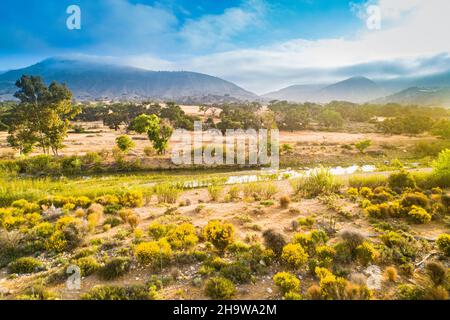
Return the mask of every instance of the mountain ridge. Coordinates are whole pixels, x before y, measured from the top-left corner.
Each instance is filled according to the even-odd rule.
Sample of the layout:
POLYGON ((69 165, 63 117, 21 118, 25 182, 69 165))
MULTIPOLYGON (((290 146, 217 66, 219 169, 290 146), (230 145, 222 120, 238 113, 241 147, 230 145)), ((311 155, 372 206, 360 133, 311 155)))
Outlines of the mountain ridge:
POLYGON ((183 100, 188 99, 201 101, 210 98, 214 100, 257 100, 258 96, 226 80, 205 74, 187 71, 154 71, 121 65, 67 58, 49 58, 38 63, 22 69, 12 70, 0 75, 0 95, 11 95, 15 90, 15 81, 24 74, 41 76, 46 82, 55 81, 66 83, 78 100, 123 100, 130 99, 183 100))

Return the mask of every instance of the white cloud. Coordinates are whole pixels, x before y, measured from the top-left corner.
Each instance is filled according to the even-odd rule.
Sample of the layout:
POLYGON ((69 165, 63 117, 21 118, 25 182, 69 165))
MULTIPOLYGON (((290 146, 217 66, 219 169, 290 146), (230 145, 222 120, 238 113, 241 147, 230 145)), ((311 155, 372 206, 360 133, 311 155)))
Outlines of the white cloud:
POLYGON ((259 0, 249 0, 238 7, 227 8, 222 14, 212 15, 207 15, 195 20, 188 20, 183 26, 179 34, 182 41, 187 42, 192 49, 203 49, 214 46, 218 49, 232 45, 228 42, 234 36, 248 28, 259 24, 266 8, 263 2, 259 0))
MULTIPOLYGON (((326 39, 312 40, 296 39, 282 43, 260 48, 235 50, 209 55, 194 58, 181 64, 186 69, 192 69, 208 73, 234 81, 246 88, 261 93, 285 85, 306 82, 310 83, 339 80, 333 72, 328 73, 323 69, 334 70, 341 69, 354 70, 350 66, 368 64, 379 61, 397 61, 411 72, 420 72, 437 71, 432 68, 420 70, 415 69, 414 64, 422 58, 430 57, 440 53, 450 53, 450 43, 448 39, 448 32, 450 28, 450 20, 447 16, 450 11, 450 0, 381 0, 376 3, 380 6, 382 17, 382 29, 375 31, 367 30, 365 21, 361 21, 361 28, 353 38, 326 39), (316 70, 319 76, 315 77, 311 74, 310 70, 316 70)), ((389 74, 389 70, 383 70, 386 76, 395 76, 395 74, 389 74)), ((439 64, 439 68, 445 67, 439 64)), ((346 75, 342 74, 340 79, 346 75)))
POLYGON ((194 20, 189 20, 177 31, 179 21, 171 13, 162 8, 131 4, 123 0, 114 0, 115 6, 108 14, 111 21, 122 21, 108 34, 122 41, 140 41, 154 37, 154 45, 161 45, 176 38, 174 44, 181 48, 176 60, 170 61, 169 56, 161 59, 149 54, 132 55, 121 59, 119 62, 154 70, 188 70, 202 72, 221 77, 234 82, 257 93, 262 93, 293 84, 330 82, 356 75, 362 75, 375 78, 392 77, 403 75, 416 75, 450 69, 449 56, 435 57, 441 53, 450 53, 450 42, 448 41, 450 0, 371 0, 361 6, 350 7, 361 20, 361 27, 350 37, 312 40, 296 39, 251 49, 236 49, 231 45, 234 36, 263 22, 267 9, 262 0, 250 0, 237 7, 227 9, 221 14, 204 16, 194 20), (375 4, 380 6, 382 18, 381 30, 367 30, 365 20, 365 7, 375 4), (216 53, 184 58, 181 52, 189 52, 212 47, 217 48, 216 53), (124 18, 117 18, 125 11, 133 13, 124 18), (185 46, 179 45, 180 38, 185 46))

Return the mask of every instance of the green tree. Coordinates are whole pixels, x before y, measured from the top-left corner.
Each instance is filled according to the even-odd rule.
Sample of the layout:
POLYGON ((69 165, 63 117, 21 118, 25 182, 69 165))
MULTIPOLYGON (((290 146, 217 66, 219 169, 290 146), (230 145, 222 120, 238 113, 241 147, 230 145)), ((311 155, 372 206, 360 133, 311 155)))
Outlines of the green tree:
POLYGON ((433 135, 439 136, 443 138, 450 139, 450 120, 448 119, 441 119, 434 124, 431 131, 433 135))
POLYGON ((324 109, 319 115, 318 117, 319 123, 327 128, 338 128, 342 127, 343 123, 343 119, 340 113, 336 111, 329 109, 324 109))
POLYGON ((122 135, 118 137, 117 136, 116 141, 117 146, 122 152, 126 153, 130 150, 135 146, 135 144, 129 136, 125 135, 122 135))
POLYGON ((12 108, 11 112, 13 119, 9 129, 9 134, 8 141, 13 147, 17 147, 21 152, 26 153, 30 151, 36 143, 40 146, 45 154, 49 154, 51 149, 54 155, 58 155, 58 151, 63 147, 63 141, 67 134, 71 120, 80 112, 80 108, 72 104, 72 94, 68 88, 63 84, 53 82, 47 87, 40 77, 30 76, 23 75, 15 84, 19 89, 14 95, 20 102, 12 108))
POLYGON ((364 153, 367 148, 371 145, 371 140, 363 140, 356 143, 355 142, 355 147, 362 153, 364 153))
POLYGON ((158 154, 164 154, 166 149, 168 145, 168 141, 172 135, 173 129, 170 125, 166 123, 161 121, 157 115, 150 115, 142 114, 135 118, 131 124, 131 128, 135 131, 139 133, 146 133, 150 141, 152 141, 154 149, 157 150, 158 154))

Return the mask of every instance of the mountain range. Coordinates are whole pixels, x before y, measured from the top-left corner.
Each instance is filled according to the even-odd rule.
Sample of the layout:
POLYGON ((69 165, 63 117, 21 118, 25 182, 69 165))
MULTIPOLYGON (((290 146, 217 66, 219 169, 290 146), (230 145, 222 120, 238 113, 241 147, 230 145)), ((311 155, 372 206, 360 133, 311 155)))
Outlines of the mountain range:
POLYGON ((312 84, 294 85, 259 96, 238 86, 231 82, 205 74, 185 71, 151 71, 144 69, 101 62, 69 58, 50 58, 23 69, 0 72, 0 101, 11 99, 16 90, 15 83, 23 74, 40 76, 47 82, 54 81, 65 83, 72 91, 76 99, 81 101, 100 100, 143 100, 148 99, 164 101, 170 100, 186 104, 213 103, 245 101, 257 101, 284 100, 295 102, 307 102, 325 103, 335 100, 363 103, 365 102, 386 103, 392 102, 406 104, 438 105, 450 107, 450 71, 419 77, 403 77, 386 80, 372 80, 362 76, 354 77, 330 84, 312 84))
POLYGON ((181 71, 152 71, 131 67, 88 61, 69 59, 51 58, 26 68, 9 71, 0 75, 0 95, 10 96, 16 91, 15 82, 23 75, 34 75, 41 76, 44 80, 65 83, 71 90, 76 98, 80 100, 122 100, 131 99, 138 100, 142 99, 173 100, 181 102, 188 100, 193 102, 206 100, 217 101, 242 100, 257 100, 258 96, 232 83, 219 78, 200 73, 181 71))

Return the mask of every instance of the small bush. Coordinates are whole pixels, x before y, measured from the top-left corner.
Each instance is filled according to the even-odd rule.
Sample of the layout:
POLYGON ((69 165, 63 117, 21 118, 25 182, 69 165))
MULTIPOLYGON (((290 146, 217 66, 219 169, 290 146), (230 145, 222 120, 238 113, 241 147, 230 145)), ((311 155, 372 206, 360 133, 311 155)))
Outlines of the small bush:
POLYGON ((218 201, 222 193, 223 189, 223 187, 215 185, 211 185, 207 188, 209 196, 211 201, 218 201))
POLYGON ((402 284, 397 287, 397 290, 396 295, 399 300, 423 300, 424 298, 424 290, 419 287, 415 285, 407 284, 402 284))
POLYGON ((221 275, 237 284, 240 284, 249 283, 251 280, 252 273, 250 268, 247 266, 242 264, 242 263, 237 262, 235 263, 229 264, 224 266, 221 270, 221 275))
POLYGON ((228 223, 223 223, 217 220, 213 220, 208 222, 208 224, 204 227, 203 234, 205 239, 213 244, 218 250, 223 251, 225 250, 227 246, 234 242, 234 228, 232 224, 228 223))
POLYGON ((138 244, 135 249, 134 252, 138 262, 144 265, 149 265, 154 267, 159 266, 162 264, 166 264, 170 259, 172 255, 172 250, 170 244, 164 239, 158 240, 160 241, 145 242, 138 244))
POLYGON ((100 265, 95 258, 91 256, 86 256, 88 257, 83 257, 78 259, 75 263, 80 269, 81 271, 81 275, 85 277, 90 275, 96 272, 100 267, 100 265))
POLYGON ((156 186, 155 185, 154 191, 157 196, 159 204, 160 203, 165 203, 172 204, 176 203, 179 196, 182 190, 171 184, 166 183, 164 184, 160 184, 156 186))
POLYGON ((114 205, 118 205, 119 203, 119 198, 115 195, 108 194, 106 195, 105 195, 95 198, 94 202, 100 204, 104 206, 114 205))
POLYGON ((327 195, 338 191, 340 185, 336 182, 334 177, 328 169, 324 168, 319 168, 321 169, 311 171, 309 177, 292 180, 291 184, 296 194, 301 193, 310 198, 323 194, 327 195))
POLYGON ((424 224, 430 222, 432 217, 426 210, 420 207, 413 205, 408 213, 408 216, 413 219, 416 223, 419 223, 424 224))
POLYGON ((280 207, 284 209, 287 209, 289 206, 291 202, 291 200, 289 196, 282 196, 279 201, 280 203, 280 207))
POLYGON ((439 185, 439 186, 444 187, 450 187, 450 149, 445 149, 439 153, 438 157, 432 164, 433 169, 432 174, 435 179, 439 185))
POLYGON ((398 277, 397 269, 395 267, 391 266, 392 267, 387 267, 384 274, 386 279, 391 282, 396 282, 398 277))
POLYGON ((205 292, 207 296, 213 299, 218 300, 226 300, 230 299, 235 295, 236 291, 234 284, 229 280, 224 278, 218 277, 209 279, 206 283, 205 288, 205 292))
POLYGON ((280 256, 282 252, 283 248, 286 244, 286 242, 282 234, 279 233, 274 231, 273 229, 270 229, 263 232, 264 243, 266 247, 272 250, 276 254, 274 255, 280 256))
POLYGON ((167 233, 169 229, 169 227, 160 223, 156 222, 152 222, 148 227, 148 232, 149 236, 153 238, 154 240, 158 240, 164 237, 167 233))
POLYGON ((416 183, 413 177, 410 173, 403 169, 399 171, 399 172, 391 174, 388 179, 388 183, 391 188, 397 188, 401 189, 410 188, 414 188, 416 187, 416 183))
POLYGON ((116 144, 119 149, 123 152, 126 153, 130 151, 135 145, 135 144, 131 138, 129 136, 125 135, 122 135, 116 138, 116 144))
POLYGON ((363 242, 362 244, 357 247, 356 246, 355 253, 356 257, 358 260, 362 265, 366 265, 374 261, 376 258, 378 254, 377 252, 369 242, 363 242))
POLYGON ((436 286, 444 285, 447 279, 447 271, 445 266, 438 262, 430 262, 426 264, 425 268, 428 275, 430 279, 433 283, 436 286))
POLYGON ((92 289, 87 293, 81 296, 81 300, 154 300, 156 296, 154 290, 150 290, 145 286, 132 286, 128 287, 110 286, 99 286, 92 289))
POLYGON ((436 243, 439 249, 444 255, 449 256, 450 256, 450 234, 442 234, 437 238, 436 243))
POLYGON ((291 243, 283 247, 281 258, 283 262, 284 263, 290 267, 294 269, 298 269, 305 265, 308 260, 308 255, 300 244, 295 243, 291 243))
POLYGON ((233 201, 237 200, 239 198, 240 190, 239 186, 231 186, 228 191, 228 195, 230 196, 230 200, 233 201))
POLYGON ((427 208, 429 205, 429 201, 426 195, 422 193, 418 192, 413 192, 415 193, 408 193, 404 194, 401 200, 401 205, 406 208, 414 206, 418 206, 423 208, 427 208))
POLYGON ((298 292, 300 288, 300 280, 294 275, 290 273, 286 272, 279 272, 273 277, 274 283, 280 290, 282 294, 283 295, 284 295, 289 292, 298 292))
POLYGON ((12 262, 8 265, 8 272, 10 273, 23 274, 27 274, 36 272, 42 269, 43 265, 40 261, 32 257, 24 257, 16 260, 12 262))
POLYGON ((197 237, 195 228, 192 224, 188 223, 183 223, 177 226, 169 231, 167 234, 167 239, 171 246, 176 249, 188 249, 193 247, 198 241, 198 237, 197 237))
POLYGON ((99 274, 103 279, 108 280, 112 280, 120 277, 126 274, 129 270, 131 265, 131 261, 129 258, 125 257, 117 257, 110 260, 99 270, 99 274))
POLYGON ((125 207, 133 208, 140 207, 143 205, 144 200, 142 192, 136 191, 129 191, 124 193, 119 196, 119 204, 125 207))

